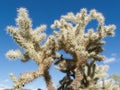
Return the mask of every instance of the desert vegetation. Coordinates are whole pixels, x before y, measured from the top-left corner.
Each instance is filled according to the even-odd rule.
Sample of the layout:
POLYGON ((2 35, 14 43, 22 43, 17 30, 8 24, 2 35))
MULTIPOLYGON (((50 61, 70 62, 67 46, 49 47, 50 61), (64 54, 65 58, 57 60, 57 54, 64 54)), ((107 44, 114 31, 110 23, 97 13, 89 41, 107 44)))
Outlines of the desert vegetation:
POLYGON ((9 50, 6 54, 7 58, 14 60, 15 59, 21 59, 22 62, 29 62, 27 61, 32 60, 38 65, 38 69, 39 70, 22 73, 19 77, 14 76, 13 72, 9 75, 14 83, 14 87, 13 85, 14 90, 23 90, 22 87, 27 84, 40 77, 44 77, 47 87, 48 90, 119 90, 120 86, 117 82, 118 81, 114 82, 116 76, 112 75, 110 79, 105 79, 109 76, 107 73, 108 68, 109 70, 109 65, 98 65, 97 62, 102 62, 104 59, 104 55, 100 54, 104 51, 103 46, 105 43, 104 38, 108 36, 114 36, 114 31, 117 27, 113 24, 111 25, 107 25, 106 26, 104 17, 101 13, 96 11, 95 9, 88 11, 84 8, 80 10, 81 11, 76 14, 75 14, 71 12, 66 15, 61 16, 60 20, 55 20, 51 27, 54 31, 54 34, 52 35, 47 36, 45 32, 46 26, 47 25, 42 25, 34 29, 32 27, 32 21, 29 16, 27 9, 23 8, 19 8, 18 10, 18 14, 16 20, 16 26, 8 26, 7 28, 7 32, 11 35, 14 40, 23 50, 19 49, 15 50, 9 50), (56 69, 63 73, 65 73, 65 75, 62 80, 59 80, 59 85, 56 89, 55 87, 52 80, 49 70, 49 69, 53 63, 54 64, 56 69), (94 20, 94 19, 98 21, 98 25, 96 29, 97 30, 91 29, 91 28, 86 31, 85 30, 90 21, 94 20), (66 58, 60 53, 57 52, 61 50, 64 50, 65 52, 70 54, 72 57, 72 59, 66 58), (44 43, 43 40, 47 40, 44 43), (114 80, 112 80, 113 77, 114 80))

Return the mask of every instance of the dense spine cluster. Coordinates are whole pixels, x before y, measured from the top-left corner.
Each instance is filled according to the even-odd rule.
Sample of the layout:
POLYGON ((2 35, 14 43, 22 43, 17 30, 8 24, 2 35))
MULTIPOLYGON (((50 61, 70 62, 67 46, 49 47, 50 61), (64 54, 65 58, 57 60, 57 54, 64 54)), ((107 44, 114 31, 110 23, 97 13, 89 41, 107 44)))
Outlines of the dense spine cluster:
POLYGON ((104 19, 103 15, 95 10, 92 10, 88 13, 86 9, 83 9, 78 13, 76 15, 71 12, 66 15, 62 16, 60 20, 55 20, 53 25, 52 23, 51 28, 54 29, 59 29, 59 33, 58 31, 54 31, 54 35, 50 35, 44 43, 42 41, 46 38, 46 34, 44 32, 45 28, 46 30, 46 25, 42 25, 33 30, 32 27, 32 22, 30 18, 29 19, 28 11, 24 8, 20 8, 18 11, 18 16, 16 20, 17 24, 16 23, 16 27, 10 26, 7 27, 7 30, 19 46, 23 48, 24 51, 19 50, 21 49, 15 50, 11 50, 7 52, 6 56, 11 59, 15 59, 20 58, 22 62, 26 62, 30 60, 31 59, 36 62, 38 66, 38 70, 31 72, 22 73, 19 78, 15 77, 12 73, 10 75, 12 79, 15 84, 14 86, 14 90, 22 90, 22 87, 26 84, 33 81, 35 79, 39 77, 43 76, 47 85, 48 89, 49 90, 55 90, 55 88, 52 81, 51 76, 49 73, 49 69, 52 63, 56 64, 55 68, 62 72, 66 74, 66 76, 61 80, 60 81, 60 86, 56 89, 61 90, 119 90, 119 87, 111 87, 112 85, 112 81, 109 81, 111 82, 107 84, 105 82, 105 78, 109 75, 105 72, 108 70, 108 66, 100 66, 96 64, 97 61, 101 61, 104 60, 104 56, 100 53, 103 52, 103 48, 101 47, 106 43, 102 40, 107 36, 112 36, 114 35, 115 25, 105 25, 104 23, 104 19), (85 32, 86 27, 89 23, 89 22, 94 19, 98 21, 98 27, 96 30, 92 29, 91 28, 86 31, 85 32), (64 58, 63 55, 59 55, 56 51, 63 50, 67 53, 71 54, 73 58, 71 59, 64 58), (99 82, 100 77, 102 80, 103 84, 99 83, 99 82))
POLYGON ((11 59, 13 59, 20 58, 22 62, 26 62, 30 60, 31 59, 35 61, 38 66, 38 70, 31 72, 22 73, 19 78, 17 78, 12 74, 10 75, 15 83, 14 89, 17 90, 21 90, 22 86, 23 86, 28 83, 33 81, 35 79, 41 76, 43 76, 44 77, 49 90, 54 90, 54 88, 52 82, 51 77, 48 70, 53 62, 55 57, 58 57, 57 53, 55 53, 55 46, 56 46, 54 38, 52 35, 48 37, 47 41, 43 44, 42 43, 43 40, 45 39, 46 35, 44 32, 45 28, 46 30, 46 25, 42 25, 38 27, 34 30, 32 28, 32 22, 28 15, 28 11, 24 8, 20 8, 18 11, 18 16, 16 20, 17 24, 16 27, 10 26, 7 27, 7 30, 11 35, 18 45, 24 49, 24 52, 23 52, 20 50, 11 50, 7 52, 6 56, 11 59))
MULTIPOLYGON (((73 81, 71 83, 65 90, 72 88, 74 90, 76 90, 83 84, 79 82, 82 81, 84 74, 83 67, 87 66, 89 70, 88 73, 92 67, 95 67, 95 65, 94 65, 96 61, 100 61, 104 59, 104 56, 100 54, 103 50, 102 46, 105 44, 103 40, 103 38, 107 36, 111 36, 114 35, 115 25, 110 25, 106 26, 104 23, 104 19, 103 15, 95 10, 91 10, 88 14, 86 9, 82 9, 80 12, 75 15, 71 12, 66 15, 62 16, 60 20, 56 20, 55 19, 54 24, 51 25, 51 28, 55 29, 58 28, 60 32, 54 31, 54 35, 56 36, 59 46, 60 51, 62 49, 66 52, 71 54, 73 56, 73 60, 72 60, 74 64, 74 67, 72 71, 74 71, 75 77, 73 81), (85 31, 85 27, 89 24, 89 22, 94 19, 96 19, 98 22, 98 26, 97 30, 92 29, 88 29, 86 33, 85 31), (88 64, 88 62, 91 58, 91 65, 88 64)), ((65 65, 63 61, 64 67, 63 65, 64 69, 66 65, 65 65)), ((58 67, 61 69, 63 68, 58 67)), ((60 65, 62 63, 61 61, 60 65)), ((87 74, 89 75, 91 73, 87 74)))

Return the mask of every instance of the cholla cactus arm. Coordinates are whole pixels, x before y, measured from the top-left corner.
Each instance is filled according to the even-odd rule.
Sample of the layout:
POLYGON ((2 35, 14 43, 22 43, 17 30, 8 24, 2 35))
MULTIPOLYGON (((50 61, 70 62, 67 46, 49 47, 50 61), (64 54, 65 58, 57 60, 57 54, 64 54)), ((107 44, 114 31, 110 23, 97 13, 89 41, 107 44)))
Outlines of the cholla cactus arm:
POLYGON ((38 66, 38 70, 36 71, 23 73, 18 79, 19 83, 14 87, 21 88, 22 86, 23 83, 24 85, 28 83, 41 76, 45 77, 45 80, 48 87, 48 90, 54 90, 54 87, 52 82, 51 77, 48 70, 49 70, 50 67, 56 56, 55 50, 58 45, 55 42, 55 40, 53 36, 52 35, 48 37, 48 40, 43 44, 44 43, 40 43, 46 38, 46 34, 44 32, 46 28, 46 25, 42 25, 33 30, 32 27, 32 22, 30 18, 29 17, 28 12, 25 8, 22 8, 18 9, 18 16, 16 20, 17 24, 16 27, 10 26, 7 27, 7 31, 8 31, 19 46, 24 49, 24 52, 19 51, 21 50, 9 51, 6 55, 7 57, 12 59, 21 58, 21 61, 24 62, 29 61, 27 60, 31 59, 36 62, 36 63, 38 66), (46 81, 47 80, 49 81, 46 81))
MULTIPOLYGON (((54 33, 58 41, 59 45, 59 49, 63 49, 64 50, 68 53, 72 54, 75 61, 77 65, 76 66, 77 69, 81 69, 79 68, 82 67, 82 64, 86 64, 87 60, 91 58, 95 59, 99 61, 103 60, 103 55, 98 54, 103 51, 102 45, 103 46, 105 44, 103 40, 102 39, 107 36, 110 36, 114 34, 115 26, 116 25, 111 25, 105 26, 104 21, 104 16, 100 13, 95 10, 91 10, 89 14, 88 14, 86 9, 83 9, 78 13, 76 15, 71 12, 72 13, 68 13, 68 14, 61 17, 60 22, 59 20, 55 20, 54 24, 51 25, 51 28, 56 29, 57 27, 60 31, 59 32, 55 31, 54 33), (92 19, 96 19, 98 22, 98 26, 97 30, 92 29, 88 29, 88 32, 85 32, 85 28, 89 23, 92 19)), ((79 84, 78 82, 82 80, 82 71, 81 73, 77 74, 78 72, 80 70, 76 70, 76 73, 79 77, 80 78, 76 77, 78 76, 75 77, 79 79, 78 80, 76 79, 74 80, 72 84, 71 85, 75 88, 72 90, 77 90, 79 86, 78 84, 79 84), (76 82, 76 85, 75 84, 76 82)))
POLYGON ((81 87, 83 88, 87 88, 92 86, 90 85, 93 85, 97 82, 99 78, 94 78, 94 77, 96 73, 95 70, 96 72, 96 66, 95 61, 97 61, 93 59, 93 60, 90 61, 92 62, 87 63, 86 66, 83 67, 83 72, 82 70, 83 74, 83 78, 81 82, 81 87))
POLYGON ((82 83, 81 82, 82 87, 80 87, 80 90, 119 90, 119 85, 114 82, 114 80, 106 78, 108 77, 108 74, 106 73, 108 69, 108 65, 100 65, 100 66, 96 64, 96 68, 94 68, 94 67, 94 63, 92 67, 91 65, 91 69, 89 72, 90 65, 94 62, 92 60, 92 62, 88 64, 88 65, 83 68, 86 70, 83 71, 85 75, 83 78, 82 83), (88 76, 88 72, 91 74, 95 73, 94 74, 93 76, 89 75, 88 76), (93 67, 95 70, 96 71, 92 70, 92 69, 93 67))
POLYGON ((96 67, 96 72, 95 70, 96 73, 94 77, 95 78, 104 78, 108 77, 107 71, 109 68, 109 66, 107 65, 103 65, 105 66, 101 65, 96 67))
POLYGON ((37 52, 34 50, 34 46, 33 43, 34 45, 32 38, 33 40, 32 36, 31 32, 32 34, 32 27, 31 29, 32 26, 30 18, 29 18, 27 10, 24 8, 20 8, 18 11, 18 16, 16 20, 17 24, 18 27, 16 27, 8 26, 7 30, 12 36, 18 45, 20 45, 24 50, 25 48, 25 50, 29 55, 30 53, 30 56, 29 57, 36 60, 37 56, 36 58, 32 56, 31 54, 35 53, 34 54, 37 52), (29 49, 29 53, 28 52, 29 49))
POLYGON ((73 53, 77 51, 81 52, 81 54, 86 54, 84 55, 91 56, 89 55, 93 52, 97 53, 101 51, 101 46, 99 45, 104 45, 104 41, 103 43, 102 38, 103 38, 111 33, 111 35, 113 35, 115 27, 115 25, 104 26, 104 19, 103 15, 95 10, 91 10, 89 15, 88 13, 87 15, 87 11, 86 9, 82 9, 80 12, 75 15, 73 13, 69 13, 65 16, 61 16, 63 17, 59 20, 61 21, 55 20, 54 24, 51 25, 51 26, 53 29, 58 28, 60 29, 60 35, 59 33, 55 31, 55 35, 57 38, 60 44, 64 44, 63 45, 59 46, 67 52, 69 53, 73 53), (86 25, 93 19, 96 19, 98 22, 98 30, 96 32, 92 29, 89 29, 87 33, 86 34, 85 29, 86 25), (100 48, 100 51, 95 51, 98 50, 99 50, 100 48), (74 22, 75 26, 73 25, 74 22), (72 21, 73 23, 71 23, 72 21), (62 42, 63 41, 65 42, 62 42))
POLYGON ((15 77, 13 73, 10 73, 10 76, 13 81, 13 82, 17 84, 18 83, 18 79, 15 77))
MULTIPOLYGON (((48 65, 49 67, 51 63, 51 62, 48 63, 44 62, 44 64, 41 64, 38 69, 38 70, 30 72, 21 73, 20 77, 19 78, 15 77, 12 73, 12 75, 10 75, 12 79, 15 84, 14 86, 14 90, 20 90, 18 89, 22 90, 22 86, 23 88, 25 84, 29 83, 38 78, 42 76, 44 76, 46 84, 47 84, 48 90, 49 90, 53 89, 54 90, 54 89, 52 85, 53 82, 51 80, 51 76, 49 74, 48 69, 49 68, 48 65), (47 66, 48 67, 48 68, 46 68, 47 66)), ((49 59, 45 61, 48 61, 53 58, 47 58, 49 59)))
POLYGON ((23 53, 19 50, 11 50, 6 53, 6 57, 10 59, 10 60, 20 58, 22 62, 26 62, 31 59, 30 58, 27 54, 28 53, 21 54, 23 53))
POLYGON ((7 52, 6 57, 10 59, 16 59, 21 57, 22 59, 23 55, 20 50, 11 50, 7 52))
POLYGON ((31 82, 37 78, 43 75, 43 71, 42 73, 41 70, 37 70, 37 71, 30 72, 22 73, 20 77, 21 78, 16 79, 18 78, 16 77, 12 74, 13 75, 10 75, 12 79, 15 84, 14 86, 14 90, 15 90, 23 89, 21 88, 25 86, 24 85, 30 82, 31 82))

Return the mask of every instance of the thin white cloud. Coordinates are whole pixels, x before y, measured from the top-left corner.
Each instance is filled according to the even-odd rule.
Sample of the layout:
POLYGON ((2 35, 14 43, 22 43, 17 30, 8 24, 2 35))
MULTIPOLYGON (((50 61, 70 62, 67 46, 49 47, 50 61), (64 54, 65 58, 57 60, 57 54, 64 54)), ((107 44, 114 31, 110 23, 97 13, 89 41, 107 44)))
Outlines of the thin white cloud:
POLYGON ((5 80, 0 80, 0 84, 3 83, 1 84, 5 84, 9 83, 10 80, 8 79, 3 79, 5 80))
POLYGON ((3 90, 7 88, 7 89, 11 89, 10 88, 8 85, 7 87, 7 83, 9 83, 9 79, 3 79, 5 80, 0 80, 0 90, 3 90))
POLYGON ((9 81, 9 79, 5 79, 4 82, 4 83, 8 83, 9 81))
POLYGON ((3 90, 7 88, 8 89, 9 89, 11 88, 5 85, 1 84, 0 85, 0 90, 3 90))
POLYGON ((115 61, 116 61, 116 57, 108 57, 110 58, 106 57, 105 56, 105 60, 102 62, 106 64, 111 63, 115 61))

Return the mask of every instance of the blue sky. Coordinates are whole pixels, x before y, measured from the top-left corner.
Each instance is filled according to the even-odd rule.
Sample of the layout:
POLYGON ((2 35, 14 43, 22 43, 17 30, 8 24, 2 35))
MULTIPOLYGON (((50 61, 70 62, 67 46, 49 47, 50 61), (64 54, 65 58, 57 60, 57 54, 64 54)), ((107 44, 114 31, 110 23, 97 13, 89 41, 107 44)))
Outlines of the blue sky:
MULTIPOLYGON (((17 49, 19 48, 16 44, 12 38, 6 31, 6 27, 9 25, 15 25, 15 19, 17 15, 17 14, 16 10, 21 7, 24 7, 28 9, 30 15, 30 19, 31 17, 33 21, 33 28, 40 25, 41 24, 47 24, 48 27, 47 28, 46 33, 51 35, 52 31, 50 28, 50 26, 54 21, 55 19, 59 19, 61 15, 64 15, 68 13, 68 12, 72 12, 76 13, 80 11, 81 8, 87 8, 88 10, 95 9, 100 12, 105 16, 105 23, 106 25, 110 24, 114 24, 118 27, 117 28, 115 31, 116 34, 115 37, 106 38, 106 44, 104 47, 105 51, 102 53, 106 56, 106 60, 108 60, 106 64, 110 65, 109 73, 119 73, 120 75, 120 70, 118 69, 120 66, 120 1, 118 0, 108 0, 110 1, 104 0, 1 0, 0 3, 0 86, 11 87, 13 84, 10 78, 9 77, 9 73, 13 72, 14 74, 18 76, 21 72, 30 71, 36 69, 37 69, 37 67, 33 61, 32 61, 25 63, 21 63, 20 60, 14 61, 9 61, 5 56, 5 54, 8 50, 13 49, 17 49)), ((28 88, 38 88, 40 87, 44 89, 42 90, 45 90, 45 84, 42 77, 41 79, 37 79, 33 82, 25 86, 28 88)), ((54 82, 55 86, 57 83, 56 83, 61 77, 62 79, 62 74, 52 68, 50 71, 52 75, 54 82)), ((92 27, 92 23, 88 26, 92 27)))

